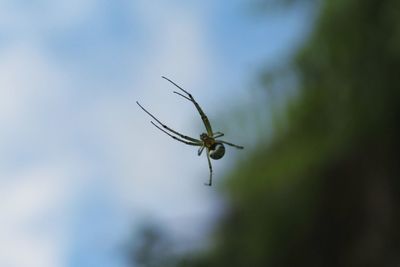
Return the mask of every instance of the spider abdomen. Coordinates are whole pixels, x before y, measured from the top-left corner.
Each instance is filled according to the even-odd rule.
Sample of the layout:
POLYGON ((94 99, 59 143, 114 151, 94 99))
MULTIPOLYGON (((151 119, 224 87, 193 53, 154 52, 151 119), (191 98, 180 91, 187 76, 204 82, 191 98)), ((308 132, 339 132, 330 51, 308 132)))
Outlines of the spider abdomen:
POLYGON ((213 150, 210 150, 210 154, 209 154, 212 159, 217 160, 223 157, 225 153, 225 148, 223 144, 221 143, 216 143, 213 150))

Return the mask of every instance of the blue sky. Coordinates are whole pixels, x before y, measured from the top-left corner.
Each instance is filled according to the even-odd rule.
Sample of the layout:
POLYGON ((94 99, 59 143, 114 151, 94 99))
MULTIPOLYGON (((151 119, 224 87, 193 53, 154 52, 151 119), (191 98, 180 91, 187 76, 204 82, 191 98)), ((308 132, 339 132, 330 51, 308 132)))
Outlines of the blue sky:
MULTIPOLYGON (((197 150, 175 142, 151 126, 147 116, 135 104, 136 99, 173 128, 195 137, 203 131, 200 119, 193 106, 172 94, 174 88, 159 76, 165 75, 192 92, 212 121, 218 121, 220 114, 229 115, 232 107, 253 101, 250 86, 256 78, 256 72, 266 65, 271 67, 289 55, 301 41, 307 30, 307 13, 300 9, 289 11, 271 11, 262 16, 253 15, 249 1, 156 1, 42 0, 31 1, 2 0, 0 4, 0 129, 0 222, 0 266, 35 267, 125 266, 119 249, 136 227, 147 220, 153 220, 162 224, 179 238, 193 240, 201 238, 223 207, 216 187, 202 186, 209 176, 206 158, 197 156, 197 150)), ((223 160, 213 163, 216 184, 236 161, 245 158, 249 150, 238 151, 229 149, 223 160)), ((226 139, 248 147, 252 147, 252 138, 244 138, 233 125, 226 133, 226 139)), ((252 126, 252 120, 245 125, 252 126)))

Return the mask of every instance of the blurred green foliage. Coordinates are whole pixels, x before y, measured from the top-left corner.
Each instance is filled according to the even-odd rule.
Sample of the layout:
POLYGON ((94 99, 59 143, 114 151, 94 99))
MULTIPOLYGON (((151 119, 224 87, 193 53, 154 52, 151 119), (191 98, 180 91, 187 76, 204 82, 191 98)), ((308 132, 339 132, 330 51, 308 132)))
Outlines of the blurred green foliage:
MULTIPOLYGON (((400 116, 400 0, 326 0, 319 3, 321 9, 312 36, 293 61, 291 68, 295 71, 299 82, 295 101, 288 105, 286 127, 275 136, 273 142, 260 147, 244 162, 233 171, 224 189, 229 199, 230 210, 220 223, 213 236, 214 244, 209 250, 200 255, 184 255, 176 259, 175 266, 228 266, 232 267, 259 266, 400 266, 400 162, 399 158, 400 116)), ((161 256, 158 263, 163 266, 161 256)))

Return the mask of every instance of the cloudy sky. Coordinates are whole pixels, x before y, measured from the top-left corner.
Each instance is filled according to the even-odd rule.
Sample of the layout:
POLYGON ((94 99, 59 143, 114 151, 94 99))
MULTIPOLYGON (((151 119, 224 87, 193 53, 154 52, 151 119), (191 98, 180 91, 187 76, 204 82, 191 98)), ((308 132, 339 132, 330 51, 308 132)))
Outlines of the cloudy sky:
MULTIPOLYGON (((176 142, 152 126, 147 115, 136 106, 135 101, 139 101, 171 127, 197 138, 203 130, 199 117, 191 103, 173 94, 174 87, 160 77, 164 74, 191 92, 202 106, 212 122, 229 116, 231 108, 252 101, 251 85, 262 66, 275 64, 287 56, 303 37, 307 18, 300 8, 289 11, 271 11, 261 16, 249 1, 231 0, 216 1, 76 0, 0 0, 0 267, 36 267, 125 266, 119 249, 135 228, 149 220, 161 223, 168 229, 189 240, 195 240, 205 232, 221 208, 217 187, 208 188, 202 185, 209 177, 206 157, 198 158, 196 149, 176 142)), ((236 161, 244 159, 251 149, 238 151, 229 148, 224 159, 213 164, 216 184, 236 161)), ((227 122, 223 125, 230 125, 229 130, 212 127, 226 133, 226 139, 251 148, 253 142, 227 122)))

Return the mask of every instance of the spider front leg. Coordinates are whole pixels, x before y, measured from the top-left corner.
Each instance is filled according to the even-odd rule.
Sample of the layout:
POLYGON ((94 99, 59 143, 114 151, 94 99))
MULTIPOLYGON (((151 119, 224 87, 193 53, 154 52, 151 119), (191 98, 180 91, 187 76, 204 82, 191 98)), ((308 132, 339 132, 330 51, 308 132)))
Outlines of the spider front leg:
MULTIPOLYGON (((172 129, 163 123, 159 120, 142 106, 140 104, 138 101, 136 101, 137 105, 151 117, 157 122, 165 129, 177 135, 186 140, 199 144, 201 143, 201 141, 196 139, 182 134, 172 129)), ((161 128, 157 126, 153 123, 153 125, 154 125, 161 130, 161 128)), ((165 132, 166 134, 166 131, 162 131, 165 132)))
POLYGON ((174 82, 171 80, 163 76, 161 77, 168 81, 174 85, 183 92, 187 95, 187 96, 175 91, 173 92, 192 102, 195 106, 199 113, 207 131, 208 135, 211 136, 213 135, 212 128, 207 116, 206 115, 203 111, 200 106, 195 100, 194 98, 190 93, 179 86, 174 82))
POLYGON ((160 130, 169 136, 176 140, 186 144, 188 145, 197 146, 201 146, 201 143, 197 143, 184 140, 172 135, 173 134, 171 134, 164 130, 153 122, 152 120, 151 122, 152 124, 160 130))

